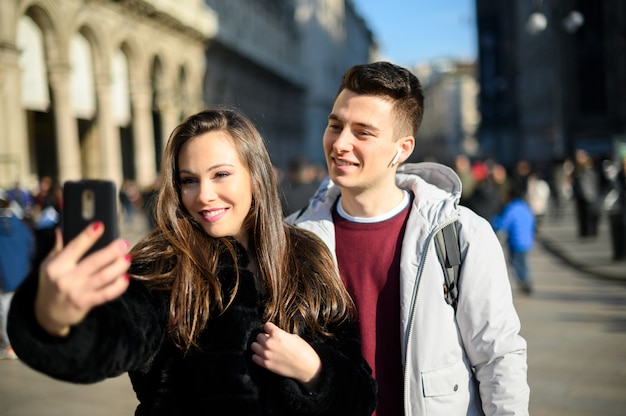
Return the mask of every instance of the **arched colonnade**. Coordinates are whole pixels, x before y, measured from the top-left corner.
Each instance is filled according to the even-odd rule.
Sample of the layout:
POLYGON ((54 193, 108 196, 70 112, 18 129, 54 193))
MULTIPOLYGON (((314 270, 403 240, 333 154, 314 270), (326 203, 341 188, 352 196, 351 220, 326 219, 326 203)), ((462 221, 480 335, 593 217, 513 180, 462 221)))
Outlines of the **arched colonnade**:
POLYGON ((122 179, 133 179, 142 187, 150 185, 156 177, 162 148, 171 130, 187 115, 201 108, 205 63, 203 34, 165 16, 155 16, 112 2, 58 2, 54 0, 2 1, 0 5, 0 126, 0 158, 1 186, 8 186, 16 181, 26 185, 43 176, 51 176, 59 181, 82 178, 109 178, 121 185, 122 179))

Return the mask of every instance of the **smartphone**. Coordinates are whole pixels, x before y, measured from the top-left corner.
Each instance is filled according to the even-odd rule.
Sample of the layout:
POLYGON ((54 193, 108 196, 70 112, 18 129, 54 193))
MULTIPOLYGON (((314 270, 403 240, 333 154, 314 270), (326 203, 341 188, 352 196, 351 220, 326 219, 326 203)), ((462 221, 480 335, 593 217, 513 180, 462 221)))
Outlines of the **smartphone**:
POLYGON ((96 221, 101 221, 105 227, 104 233, 96 242, 85 255, 87 255, 104 247, 119 237, 118 200, 115 183, 108 180, 87 179, 89 180, 71 181, 65 182, 63 186, 63 207, 62 224, 64 245, 72 240, 90 224, 96 221))

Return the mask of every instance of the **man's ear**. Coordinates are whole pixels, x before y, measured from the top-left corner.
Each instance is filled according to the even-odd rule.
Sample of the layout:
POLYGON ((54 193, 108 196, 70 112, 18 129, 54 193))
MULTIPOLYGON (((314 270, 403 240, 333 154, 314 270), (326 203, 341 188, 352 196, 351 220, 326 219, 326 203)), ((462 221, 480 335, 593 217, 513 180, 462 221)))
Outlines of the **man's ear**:
POLYGON ((408 159, 411 155, 414 149, 415 145, 415 138, 412 136, 405 136, 400 138, 397 143, 399 147, 403 149, 402 156, 399 161, 399 163, 402 163, 408 159))

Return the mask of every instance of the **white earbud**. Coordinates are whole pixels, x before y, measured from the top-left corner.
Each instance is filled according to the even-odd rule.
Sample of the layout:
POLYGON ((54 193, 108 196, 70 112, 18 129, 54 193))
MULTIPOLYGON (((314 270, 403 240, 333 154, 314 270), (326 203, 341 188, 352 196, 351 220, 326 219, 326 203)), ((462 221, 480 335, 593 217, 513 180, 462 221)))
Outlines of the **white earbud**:
POLYGON ((399 147, 397 153, 391 162, 391 166, 394 166, 398 161, 402 153, 402 149, 400 148, 399 147))

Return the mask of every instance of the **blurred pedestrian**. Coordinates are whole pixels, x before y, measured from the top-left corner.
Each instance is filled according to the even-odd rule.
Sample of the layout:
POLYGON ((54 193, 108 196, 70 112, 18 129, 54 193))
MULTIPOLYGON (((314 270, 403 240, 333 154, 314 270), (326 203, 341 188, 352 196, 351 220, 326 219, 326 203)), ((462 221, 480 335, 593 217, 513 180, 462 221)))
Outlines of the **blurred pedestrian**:
POLYGON ((626 155, 622 156, 613 181, 613 188, 609 195, 611 195, 611 200, 609 206, 607 207, 609 219, 611 239, 613 250, 613 259, 618 261, 622 260, 626 260, 626 155))
POLYGON ((595 166, 594 161, 585 150, 577 149, 575 156, 575 163, 572 180, 573 194, 576 204, 576 208, 578 227, 578 235, 581 237, 595 237, 598 233, 598 224, 601 211, 601 195, 599 174, 595 166))
POLYGON ((489 221, 501 211, 503 203, 498 185, 496 184, 487 164, 481 161, 477 161, 472 167, 472 171, 475 182, 474 191, 465 201, 464 205, 472 210, 482 217, 489 221))
POLYGON ((36 210, 34 218, 35 228, 41 230, 53 229, 59 224, 63 206, 63 201, 62 188, 60 184, 49 176, 45 176, 40 179, 39 189, 34 198, 36 210))
POLYGON ((501 208, 508 199, 510 189, 512 185, 508 173, 506 169, 502 164, 498 163, 494 163, 491 169, 491 176, 498 193, 500 201, 501 208))
POLYGON ((305 207, 308 203, 309 199, 317 189, 319 185, 317 178, 317 169, 307 159, 302 156, 294 156, 288 163, 286 176, 281 183, 282 192, 281 192, 283 211, 284 215, 288 215, 305 207))
POLYGON ((532 168, 530 162, 526 160, 519 160, 515 165, 515 169, 512 176, 512 186, 518 190, 516 192, 526 196, 529 175, 531 174, 532 168))
POLYGON ((616 173, 613 186, 616 191, 619 204, 622 210, 626 211, 626 155, 621 157, 620 164, 616 173))
POLYGON ((541 178, 536 172, 532 172, 528 177, 525 199, 530 207, 532 212, 535 217, 536 228, 539 230, 547 213, 549 207, 551 191, 548 182, 541 178))
POLYGON ((528 254, 533 247, 535 240, 535 217, 529 205, 523 198, 523 191, 514 186, 509 190, 509 197, 503 209, 502 213, 492 219, 492 226, 496 232, 504 232, 506 235, 506 241, 509 253, 509 260, 521 289, 524 293, 529 294, 532 292, 532 279, 528 263, 528 254))
POLYGON ((29 190, 21 186, 19 182, 16 181, 13 187, 7 191, 7 193, 12 209, 17 217, 31 224, 35 205, 33 196, 29 190))
POLYGON ((13 359, 17 358, 11 344, 7 331, 7 318, 9 307, 15 291, 22 283, 30 270, 31 262, 35 247, 34 238, 30 229, 23 221, 16 216, 11 209, 8 193, 0 188, 0 331, 0 359, 13 359))
POLYGON ((142 209, 143 203, 143 198, 138 186, 133 180, 125 179, 122 184, 119 191, 119 198, 122 209, 123 216, 126 223, 132 223, 136 209, 142 209))
POLYGON ((62 187, 54 180, 49 176, 43 176, 39 182, 39 188, 34 197, 35 203, 35 214, 33 220, 33 226, 36 244, 34 263, 37 264, 42 261, 53 248, 55 243, 55 229, 61 225, 61 219, 63 203, 62 187))
POLYGON ((62 199, 62 188, 51 176, 43 176, 40 180, 38 190, 34 197, 34 203, 39 213, 47 208, 51 207, 59 213, 62 209, 63 202, 62 199))
POLYGON ((151 185, 142 192, 141 197, 142 195, 144 213, 145 213, 148 225, 149 230, 154 229, 157 225, 156 219, 157 199, 162 184, 160 176, 153 181, 151 185))
POLYGON ((560 211, 563 206, 563 203, 571 198, 571 191, 569 184, 570 179, 568 174, 566 173, 565 164, 567 159, 555 159, 551 164, 549 173, 550 201, 553 205, 553 209, 548 212, 551 218, 558 221, 560 216, 560 211))
POLYGON ((461 154, 455 157, 454 164, 454 170, 459 177, 462 187, 460 203, 464 205, 467 199, 471 197, 475 189, 476 184, 476 180, 473 174, 472 169, 472 165, 470 159, 467 155, 461 154))

